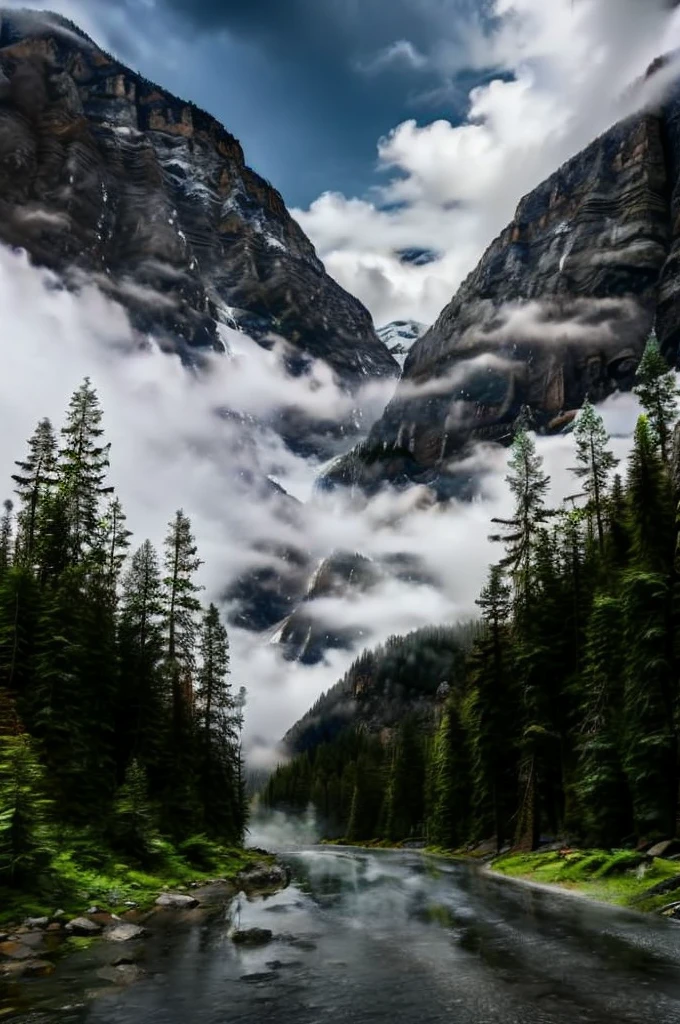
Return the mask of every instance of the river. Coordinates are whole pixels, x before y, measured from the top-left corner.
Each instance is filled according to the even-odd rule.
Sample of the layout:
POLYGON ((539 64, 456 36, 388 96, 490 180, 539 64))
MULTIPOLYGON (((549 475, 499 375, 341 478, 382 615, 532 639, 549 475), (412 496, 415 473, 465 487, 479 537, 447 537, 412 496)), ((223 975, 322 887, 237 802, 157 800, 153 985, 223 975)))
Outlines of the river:
POLYGON ((466 864, 425 857, 418 853, 314 847, 283 855, 294 871, 291 887, 266 899, 241 899, 209 917, 187 915, 181 923, 155 930, 143 949, 144 978, 122 990, 106 987, 94 998, 91 990, 99 960, 106 955, 106 943, 95 943, 88 952, 63 960, 53 978, 32 983, 31 1011, 12 1020, 66 1024, 342 1024, 574 1024, 581 1021, 596 1024, 680 1023, 680 924, 596 904, 582 899, 512 883, 466 864), (235 946, 227 934, 235 922, 241 928, 260 927, 272 930, 274 939, 263 947, 248 949, 235 946))

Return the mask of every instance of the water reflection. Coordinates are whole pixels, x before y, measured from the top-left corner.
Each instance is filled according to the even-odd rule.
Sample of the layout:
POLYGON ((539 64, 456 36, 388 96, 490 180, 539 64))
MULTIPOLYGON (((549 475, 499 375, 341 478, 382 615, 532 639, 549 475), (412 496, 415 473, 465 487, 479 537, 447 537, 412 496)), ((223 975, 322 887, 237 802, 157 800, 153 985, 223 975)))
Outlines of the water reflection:
MULTIPOLYGON (((146 980, 126 990, 87 1001, 84 991, 93 984, 90 967, 70 964, 71 998, 75 984, 88 1005, 77 1011, 58 1010, 58 1020, 80 1024, 186 1024, 317 1024, 320 1020, 400 1024, 492 1024, 571 1024, 575 1021, 667 1024, 680 1022, 680 927, 675 923, 601 907, 581 900, 514 885, 462 864, 430 859, 417 854, 314 847, 286 855, 294 871, 294 885, 268 899, 251 901, 244 898, 215 915, 155 933, 145 949, 146 980), (271 943, 254 949, 236 947, 228 936, 234 926, 268 928, 275 934, 271 943)), ((32 989, 33 1004, 51 1020, 62 992, 59 977, 32 989)))

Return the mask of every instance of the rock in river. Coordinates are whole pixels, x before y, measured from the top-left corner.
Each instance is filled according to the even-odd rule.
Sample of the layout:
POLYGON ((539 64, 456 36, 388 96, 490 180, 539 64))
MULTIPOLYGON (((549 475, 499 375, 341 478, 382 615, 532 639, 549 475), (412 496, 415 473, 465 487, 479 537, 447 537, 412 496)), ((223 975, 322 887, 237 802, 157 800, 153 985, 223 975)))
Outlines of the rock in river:
POLYGON ((103 930, 100 924, 85 917, 79 917, 70 921, 66 926, 66 930, 73 935, 84 936, 96 936, 103 930))
POLYGON ((254 946, 267 944, 272 940, 273 934, 270 929, 253 927, 249 929, 235 931, 231 936, 233 942, 240 945, 254 946))
POLYGON ((130 923, 122 922, 113 926, 105 931, 104 936, 107 940, 117 942, 125 942, 130 941, 144 937, 148 932, 141 926, 130 923))
POLYGON ((241 871, 235 880, 238 887, 249 893, 255 891, 284 888, 290 883, 290 870, 286 867, 277 863, 271 864, 259 862, 241 871))
POLYGON ((178 909, 190 909, 199 906, 199 901, 193 897, 188 895, 177 893, 163 893, 156 901, 156 905, 162 907, 178 909))

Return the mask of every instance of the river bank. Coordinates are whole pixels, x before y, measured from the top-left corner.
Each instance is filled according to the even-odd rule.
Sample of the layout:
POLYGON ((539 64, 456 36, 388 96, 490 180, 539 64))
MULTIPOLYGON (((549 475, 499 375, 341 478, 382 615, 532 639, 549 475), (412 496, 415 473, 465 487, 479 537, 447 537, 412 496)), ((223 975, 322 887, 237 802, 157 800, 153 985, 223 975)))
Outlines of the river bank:
MULTIPOLYGON (((580 895, 595 901, 649 913, 660 913, 680 919, 680 861, 657 856, 653 846, 650 851, 580 849, 568 847, 553 847, 529 853, 506 852, 500 855, 494 854, 490 843, 483 843, 475 848, 466 848, 452 851, 426 845, 371 840, 351 845, 367 849, 417 850, 426 855, 481 864, 494 874, 580 895)), ((343 846, 342 840, 331 840, 323 845, 343 846)))
MULTIPOLYGON (((3 922, 0 926, 0 1003, 7 1000, 13 986, 21 979, 47 977, 53 973, 59 960, 89 947, 91 943, 103 939, 108 945, 133 944, 146 937, 161 915, 201 911, 226 904, 240 891, 254 896, 275 891, 288 883, 288 873, 273 856, 261 850, 229 849, 203 843, 201 847, 204 859, 202 870, 185 857, 166 858, 155 875, 121 864, 102 864, 100 870, 73 867, 66 879, 52 876, 49 883, 49 894, 15 892, 2 906, 3 922), (68 898, 55 901, 56 894, 68 898)), ((134 961, 125 956, 114 959, 106 966, 113 980, 128 984, 135 972, 134 961)))

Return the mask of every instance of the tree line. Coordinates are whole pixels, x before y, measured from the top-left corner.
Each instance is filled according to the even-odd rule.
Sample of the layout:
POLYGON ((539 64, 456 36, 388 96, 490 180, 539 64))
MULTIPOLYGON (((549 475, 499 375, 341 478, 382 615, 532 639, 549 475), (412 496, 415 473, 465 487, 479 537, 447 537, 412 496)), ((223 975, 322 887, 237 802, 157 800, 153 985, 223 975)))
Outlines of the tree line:
POLYGON ((247 820, 240 741, 244 689, 235 695, 229 682, 229 641, 217 607, 202 609, 196 575, 200 562, 189 518, 179 509, 170 522, 161 555, 147 539, 131 554, 131 535, 122 506, 108 480, 110 446, 104 439, 100 401, 88 378, 72 395, 63 428, 57 433, 48 419, 40 420, 13 475, 14 500, 6 499, 0 526, 0 886, 24 886, 39 871, 49 871, 49 859, 70 827, 90 836, 94 848, 99 844, 151 864, 166 846, 198 835, 239 845, 247 820))
POLYGON ((510 518, 495 520, 493 539, 504 551, 479 596, 480 627, 460 673, 452 674, 450 690, 427 717, 408 715, 383 734, 356 721, 333 741, 303 752, 276 770, 262 796, 265 805, 297 808, 310 800, 334 832, 351 840, 424 838, 433 845, 451 848, 494 836, 497 844, 532 850, 544 836, 567 836, 602 847, 677 834, 680 773, 680 552, 677 511, 680 497, 680 453, 674 443, 680 391, 652 334, 638 370, 635 391, 642 407, 625 473, 621 473, 600 414, 586 401, 573 426, 575 493, 558 508, 548 506, 549 481, 533 436, 519 425, 510 453, 508 479, 514 505, 510 518))

